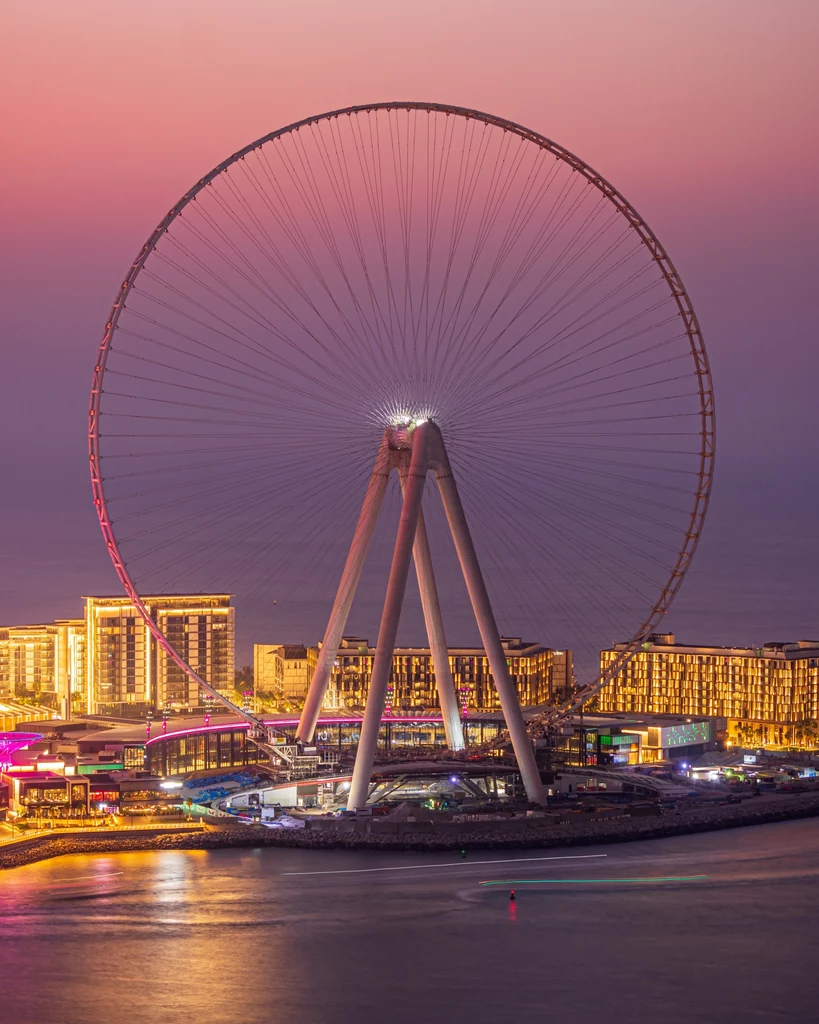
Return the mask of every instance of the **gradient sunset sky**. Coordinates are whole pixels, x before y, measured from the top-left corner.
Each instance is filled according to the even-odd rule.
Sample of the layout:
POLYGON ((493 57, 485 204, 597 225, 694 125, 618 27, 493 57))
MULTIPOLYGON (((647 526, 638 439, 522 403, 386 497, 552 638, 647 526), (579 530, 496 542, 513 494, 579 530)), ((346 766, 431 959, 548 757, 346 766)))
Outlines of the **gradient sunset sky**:
POLYGON ((695 303, 711 360, 717 398, 718 466, 712 507, 696 562, 668 623, 689 640, 737 643, 819 636, 818 456, 819 352, 816 323, 819 150, 819 4, 814 0, 562 0, 368 0, 289 2, 274 0, 142 0, 137 6, 90 0, 6 0, 0 7, 0 67, 3 206, 0 347, 0 625, 46 620, 80 613, 80 594, 119 591, 93 515, 86 465, 86 417, 92 364, 111 300, 134 256, 163 214, 206 171, 249 141, 308 115, 352 104, 395 99, 431 100, 483 109, 529 126, 572 150, 611 180, 644 216, 670 253, 695 303))

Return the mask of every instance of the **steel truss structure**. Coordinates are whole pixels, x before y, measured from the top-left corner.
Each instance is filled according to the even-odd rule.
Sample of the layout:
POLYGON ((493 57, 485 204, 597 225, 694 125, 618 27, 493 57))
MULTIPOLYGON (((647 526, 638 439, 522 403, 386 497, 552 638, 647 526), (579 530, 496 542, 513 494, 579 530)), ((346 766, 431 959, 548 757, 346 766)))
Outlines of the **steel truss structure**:
POLYGON ((453 750, 463 750, 463 735, 455 691, 449 669, 448 654, 421 505, 427 473, 434 474, 507 727, 529 799, 542 804, 543 789, 485 585, 441 431, 433 420, 394 425, 385 431, 331 614, 297 733, 302 742, 311 742, 333 666, 391 471, 397 471, 401 480, 403 501, 352 782, 348 802, 350 809, 362 809, 366 803, 411 560, 414 556, 448 745, 453 750))

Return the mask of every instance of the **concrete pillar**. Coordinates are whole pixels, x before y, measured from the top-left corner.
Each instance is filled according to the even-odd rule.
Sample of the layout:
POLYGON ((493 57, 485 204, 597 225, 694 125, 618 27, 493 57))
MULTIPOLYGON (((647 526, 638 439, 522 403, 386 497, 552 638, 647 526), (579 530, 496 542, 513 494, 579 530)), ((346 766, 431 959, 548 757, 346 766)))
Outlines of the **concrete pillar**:
POLYGON ((424 423, 415 427, 411 434, 411 459, 404 486, 404 496, 377 643, 376 652, 348 801, 348 809, 362 809, 366 804, 373 763, 393 658, 397 633, 420 512, 427 469, 427 429, 430 424, 424 423))
POLYGON ((296 739, 309 744, 312 740, 338 649, 361 574, 385 492, 392 463, 388 430, 381 442, 332 609, 296 733, 296 739))
POLYGON ((499 696, 507 727, 529 801, 545 803, 544 790, 537 767, 532 743, 528 735, 515 688, 510 675, 483 577, 480 568, 457 487, 439 429, 435 424, 429 423, 429 463, 434 472, 481 637, 499 696))
MULTIPOLYGON (((431 651, 447 744, 449 750, 458 751, 464 749, 464 740, 458 700, 450 667, 448 652, 423 511, 420 511, 413 552, 427 634, 431 651)), ((405 478, 402 474, 401 480, 402 492, 405 485, 405 478)))

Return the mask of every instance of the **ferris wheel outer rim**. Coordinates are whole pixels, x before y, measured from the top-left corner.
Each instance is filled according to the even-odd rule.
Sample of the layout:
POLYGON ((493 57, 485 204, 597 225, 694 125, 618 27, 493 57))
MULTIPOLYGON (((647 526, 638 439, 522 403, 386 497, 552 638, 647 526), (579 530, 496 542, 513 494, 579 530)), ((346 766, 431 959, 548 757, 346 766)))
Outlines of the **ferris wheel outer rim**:
POLYGON ((696 313, 677 270, 656 235, 621 192, 583 160, 551 139, 512 121, 477 110, 454 105, 417 101, 391 101, 350 106, 304 118, 260 137, 226 158, 196 182, 164 216, 139 252, 115 297, 99 347, 92 378, 89 412, 89 463, 93 500, 104 539, 115 570, 125 590, 157 642, 176 665, 215 698, 227 704, 249 722, 258 723, 258 719, 237 707, 191 669, 151 618, 119 550, 104 491, 101 464, 99 424, 102 387, 110 345, 127 297, 140 270, 170 225, 191 201, 224 171, 255 150, 276 139, 307 126, 342 116, 384 110, 419 110, 474 119, 516 134, 548 151, 581 174, 616 207, 649 250, 673 296, 691 348, 699 390, 701 444, 694 501, 682 547, 656 603, 607 671, 585 685, 560 713, 565 716, 588 702, 625 666, 667 612, 678 591, 696 549, 710 499, 714 470, 715 446, 715 418, 713 388, 710 365, 696 313))

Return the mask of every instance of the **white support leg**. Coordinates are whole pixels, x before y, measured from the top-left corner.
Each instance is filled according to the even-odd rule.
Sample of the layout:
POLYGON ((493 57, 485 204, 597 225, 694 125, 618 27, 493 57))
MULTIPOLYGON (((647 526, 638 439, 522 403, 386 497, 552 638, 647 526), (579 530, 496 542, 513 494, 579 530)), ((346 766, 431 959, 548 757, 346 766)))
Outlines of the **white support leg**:
MULTIPOLYGON (((463 750, 465 745, 459 705, 449 662, 448 652, 423 511, 419 515, 413 551, 414 561, 421 599, 427 634, 430 646, 437 687, 448 749, 455 751, 463 750)), ((402 474, 401 485, 403 491, 406 481, 402 474)))
POLYGON ((296 733, 297 740, 309 743, 313 737, 341 639, 360 578, 386 488, 392 464, 388 433, 385 433, 377 455, 340 582, 296 733))
POLYGON ((412 433, 412 455, 404 490, 404 496, 377 643, 376 652, 348 801, 348 809, 355 810, 363 809, 367 800, 373 764, 392 664, 400 614, 403 603, 419 517, 427 469, 427 424, 420 424, 412 433))
POLYGON ((505 721, 529 801, 542 804, 545 799, 543 787, 537 767, 532 744, 528 735, 515 688, 510 676, 493 613, 458 491, 440 432, 435 424, 429 423, 430 463, 435 472, 440 493, 481 637, 501 704, 505 721))

